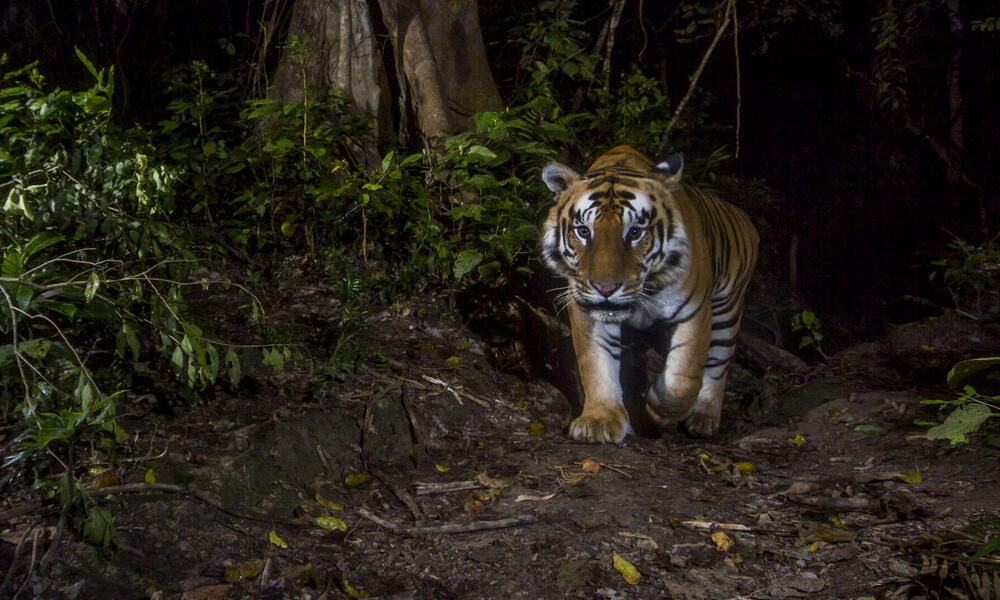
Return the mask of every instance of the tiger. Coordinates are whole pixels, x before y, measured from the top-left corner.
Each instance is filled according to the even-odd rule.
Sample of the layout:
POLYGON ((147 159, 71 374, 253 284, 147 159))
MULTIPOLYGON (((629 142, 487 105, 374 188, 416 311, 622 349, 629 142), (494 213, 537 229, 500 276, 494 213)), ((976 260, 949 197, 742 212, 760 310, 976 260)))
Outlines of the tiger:
POLYGON ((540 176, 556 199, 541 230, 542 262, 568 282, 561 296, 568 308, 574 350, 584 394, 583 412, 568 427, 573 440, 601 443, 621 443, 633 430, 624 403, 620 376, 623 325, 639 330, 660 327, 669 335, 664 368, 645 394, 645 410, 660 428, 679 422, 690 435, 708 437, 718 433, 727 375, 741 323, 746 288, 757 263, 759 236, 745 212, 708 192, 682 183, 683 158, 676 154, 657 164, 630 146, 617 146, 598 158, 584 175, 558 162, 547 163, 540 176))

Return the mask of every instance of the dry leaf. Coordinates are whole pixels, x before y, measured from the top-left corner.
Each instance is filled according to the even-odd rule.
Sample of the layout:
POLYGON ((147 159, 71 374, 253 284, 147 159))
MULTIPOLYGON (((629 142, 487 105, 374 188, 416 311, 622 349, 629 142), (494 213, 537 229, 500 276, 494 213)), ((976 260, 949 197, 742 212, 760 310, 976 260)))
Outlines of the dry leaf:
POLYGON ((356 589, 349 584, 346 574, 342 574, 342 585, 344 593, 349 597, 357 599, 370 597, 369 593, 361 589, 356 589))
POLYGON ((351 473, 345 477, 344 483, 347 488, 351 489, 359 487, 368 483, 372 480, 372 475, 365 473, 351 473))
POLYGON ((224 569, 223 580, 227 583, 232 583, 246 579, 250 579, 258 577, 262 573, 264 566, 264 562, 261 558, 256 560, 244 563, 224 565, 224 569))
POLYGON ((316 502, 325 507, 332 510, 343 510, 343 506, 339 504, 333 502, 327 499, 321 495, 319 491, 316 491, 315 498, 316 502))
POLYGON ((615 552, 613 555, 613 567, 620 573, 627 583, 634 585, 640 581, 641 576, 635 566, 615 552))
POLYGON ((728 536, 724 531, 718 531, 711 534, 710 537, 715 544, 718 551, 723 552, 727 552, 733 547, 734 543, 733 539, 728 536))
POLYGON ((600 470, 600 465, 598 462, 588 458, 582 461, 582 470, 587 473, 596 473, 600 470))
POLYGON ((530 501, 545 501, 549 500, 554 497, 557 493, 552 493, 542 496, 533 496, 525 494, 519 495, 515 500, 515 502, 530 501))
POLYGON ((817 487, 816 483, 801 481, 795 481, 784 491, 781 493, 788 495, 799 495, 809 493, 816 489, 817 487))

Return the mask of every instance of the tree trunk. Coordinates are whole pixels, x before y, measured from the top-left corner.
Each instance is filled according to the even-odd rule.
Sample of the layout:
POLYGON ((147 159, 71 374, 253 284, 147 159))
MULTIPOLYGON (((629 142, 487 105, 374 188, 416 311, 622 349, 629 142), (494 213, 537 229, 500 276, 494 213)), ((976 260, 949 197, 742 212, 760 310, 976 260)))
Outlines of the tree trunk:
POLYGON ((269 96, 287 102, 301 102, 306 89, 339 88, 360 111, 375 117, 380 133, 389 130, 392 113, 400 115, 399 139, 405 142, 407 114, 414 113, 421 137, 431 145, 438 145, 449 136, 470 127, 473 115, 479 112, 501 109, 503 105, 490 71, 479 26, 477 0, 377 0, 331 0, 295 0, 288 34, 300 38, 302 49, 285 48, 269 96), (394 65, 386 65, 375 44, 372 14, 379 15, 389 35, 396 60, 394 65), (396 71, 400 89, 397 99, 390 98, 386 66, 396 71), (396 111, 391 110, 391 102, 397 102, 396 111))

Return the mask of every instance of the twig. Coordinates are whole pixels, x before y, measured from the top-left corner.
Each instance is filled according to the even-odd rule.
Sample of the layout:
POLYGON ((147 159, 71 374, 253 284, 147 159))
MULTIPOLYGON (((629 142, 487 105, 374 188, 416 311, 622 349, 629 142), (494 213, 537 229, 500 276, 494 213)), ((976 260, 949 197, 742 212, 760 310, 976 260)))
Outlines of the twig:
POLYGON ((414 482, 415 491, 418 496, 445 493, 478 489, 485 487, 477 481, 473 480, 459 481, 441 483, 423 482, 414 482))
POLYGON ((43 556, 39 568, 39 572, 44 575, 46 572, 49 564, 54 556, 55 551, 60 541, 66 525, 68 521, 68 517, 71 505, 69 502, 62 508, 56 530, 51 541, 48 549, 43 556))
POLYGON ((9 566, 3 581, 0 585, 0 597, 3 597, 6 590, 12 578, 12 576, 17 564, 17 560, 20 554, 24 544, 40 520, 40 518, 35 518, 29 525, 16 546, 9 566))
POLYGON ((31 560, 28 571, 22 583, 18 588, 11 600, 16 600, 28 585, 35 570, 37 556, 38 542, 40 531, 35 531, 33 538, 31 560))
POLYGON ((372 465, 369 468, 369 472, 377 478, 381 482, 391 489, 394 495, 407 506, 416 521, 422 521, 425 517, 421 508, 412 495, 406 490, 404 486, 398 484, 382 470, 372 465))
POLYGON ((97 489, 84 490, 83 495, 90 497, 95 497, 115 494, 138 493, 154 493, 158 492, 175 493, 189 496, 201 501, 222 512, 241 519, 280 524, 293 527, 312 526, 309 522, 298 519, 289 519, 268 515, 245 513, 226 507, 217 500, 199 491, 186 487, 177 485, 156 483, 138 483, 134 484, 125 484, 97 489))
POLYGON ((454 534, 513 527, 534 523, 538 520, 534 514, 525 514, 503 519, 484 521, 477 521, 465 523, 452 523, 430 526, 407 526, 392 522, 381 518, 366 509, 360 508, 359 514, 386 529, 398 534, 411 536, 427 534, 454 534))
POLYGON ((677 122, 681 113, 692 96, 694 91, 706 65, 714 50, 730 23, 735 1, 729 0, 726 5, 726 9, 721 23, 714 37, 695 72, 692 76, 689 86, 684 96, 678 105, 667 126, 662 139, 657 150, 656 155, 660 155, 663 151, 669 132, 673 129, 677 122))
POLYGON ((791 536, 797 535, 797 531, 790 529, 765 528, 761 527, 753 527, 741 524, 696 520, 679 521, 679 525, 689 528, 703 530, 713 529, 735 531, 750 533, 768 534, 772 535, 791 536))

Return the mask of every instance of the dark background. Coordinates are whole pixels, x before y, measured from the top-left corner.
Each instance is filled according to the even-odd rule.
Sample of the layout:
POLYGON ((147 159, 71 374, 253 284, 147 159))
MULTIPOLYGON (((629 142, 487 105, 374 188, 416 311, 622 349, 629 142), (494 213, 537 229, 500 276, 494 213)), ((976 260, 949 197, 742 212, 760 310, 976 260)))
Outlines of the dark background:
MULTIPOLYGON (((798 245, 798 290, 807 306, 841 316, 860 332, 922 316, 927 306, 905 298, 914 295, 939 303, 941 290, 928 282, 933 266, 956 236, 978 244, 996 234, 997 208, 998 111, 1000 91, 996 68, 1000 34, 970 30, 970 22, 994 15, 984 12, 988 3, 961 2, 964 33, 951 35, 944 1, 914 3, 917 21, 896 53, 906 77, 907 113, 921 128, 922 136, 906 129, 904 112, 881 106, 870 80, 878 59, 876 18, 881 2, 853 2, 845 9, 834 3, 782 4, 799 10, 786 19, 778 18, 777 3, 740 3, 740 73, 742 97, 739 156, 722 167, 744 178, 764 180, 775 198, 771 237, 764 239, 765 253, 786 257, 795 238, 798 245), (980 189, 947 179, 945 166, 925 137, 948 141, 947 61, 956 44, 960 48, 965 148, 955 156, 963 171, 980 189), (841 33, 831 36, 829 23, 840 25, 841 33)), ((149 0, 133 2, 102 0, 10 0, 3 10, 0 43, 13 67, 35 60, 53 82, 67 87, 88 85, 88 75, 73 56, 76 45, 97 65, 114 65, 116 77, 116 117, 124 122, 155 123, 167 102, 165 82, 193 59, 203 59, 223 77, 250 89, 276 61, 276 50, 262 54, 261 22, 274 23, 281 39, 290 9, 290 2, 235 2, 219 0, 149 0)), ((673 30, 682 21, 682 2, 628 2, 623 11, 614 47, 613 72, 622 73, 636 67, 658 78, 673 104, 682 96, 711 36, 711 24, 694 43, 679 43, 673 30)), ((516 76, 521 49, 509 43, 509 31, 534 9, 536 2, 480 2, 481 27, 501 95, 509 93, 516 76)), ((719 127, 704 134, 735 150, 736 68, 731 36, 722 40, 702 77, 701 88, 713 101, 701 104, 719 127)), ((608 2, 579 2, 571 15, 593 40, 610 15, 608 2)))

